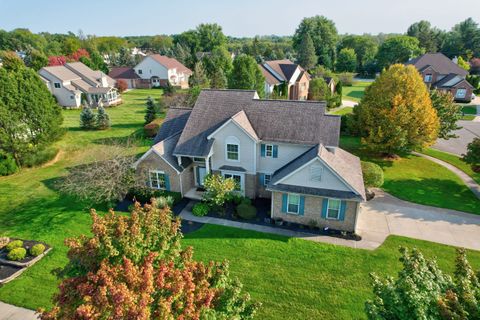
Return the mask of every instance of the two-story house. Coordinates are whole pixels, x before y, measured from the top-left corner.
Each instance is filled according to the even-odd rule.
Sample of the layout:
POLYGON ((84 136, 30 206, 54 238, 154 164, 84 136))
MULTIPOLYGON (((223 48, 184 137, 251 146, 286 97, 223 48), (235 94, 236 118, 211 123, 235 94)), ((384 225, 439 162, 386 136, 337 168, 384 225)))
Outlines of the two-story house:
POLYGON ((122 103, 120 95, 115 87, 115 80, 101 72, 93 70, 80 62, 73 62, 58 66, 50 66, 41 68, 38 73, 50 91, 55 97, 60 105, 69 108, 79 108, 82 104, 82 95, 88 104, 94 106, 102 105, 105 106, 113 106, 122 103))
POLYGON ((275 89, 275 87, 281 86, 285 86, 288 99, 293 100, 307 100, 308 96, 310 76, 300 65, 294 63, 287 59, 282 60, 277 60, 267 61, 260 65, 259 66, 265 78, 265 94, 267 97, 271 96, 275 89))
POLYGON ((425 83, 429 88, 450 92, 456 101, 461 102, 470 102, 472 98, 473 87, 466 79, 468 72, 457 65, 457 64, 441 53, 428 53, 411 60, 406 63, 408 65, 414 65, 420 73, 425 83))
POLYGON ((170 108, 155 140, 155 145, 136 162, 138 176, 145 177, 149 187, 179 192, 186 198, 201 198, 203 180, 208 173, 218 174, 236 181, 240 193, 250 198, 262 197, 271 199, 271 216, 294 222, 308 224, 312 219, 321 226, 354 232, 360 203, 366 199, 362 173, 359 159, 338 147, 341 117, 325 114, 325 102, 316 102, 281 100, 261 100, 255 91, 245 90, 202 90, 193 109, 170 108))
POLYGON ((182 88, 189 88, 188 79, 192 75, 192 71, 175 59, 158 54, 154 54, 145 57, 142 61, 133 68, 136 74, 146 83, 150 85, 150 87, 164 87, 169 83, 174 86, 178 86, 182 88))

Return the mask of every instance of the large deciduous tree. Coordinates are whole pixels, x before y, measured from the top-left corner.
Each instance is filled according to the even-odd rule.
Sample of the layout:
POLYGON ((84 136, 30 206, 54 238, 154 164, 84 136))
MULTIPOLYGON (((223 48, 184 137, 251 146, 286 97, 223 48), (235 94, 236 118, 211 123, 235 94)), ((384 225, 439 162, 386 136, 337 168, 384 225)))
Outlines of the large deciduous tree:
POLYGON ((228 80, 228 84, 229 88, 234 89, 241 89, 256 90, 259 96, 263 97, 265 93, 264 88, 264 83, 265 79, 257 63, 253 57, 242 54, 236 57, 233 62, 233 69, 228 80))
POLYGON ((70 262, 64 272, 76 274, 60 283, 60 292, 54 297, 54 307, 49 311, 42 311, 41 320, 72 319, 135 319, 139 320, 160 319, 251 319, 260 305, 251 302, 248 294, 243 292, 241 284, 230 276, 228 263, 209 263, 197 262, 192 259, 192 249, 181 250, 180 218, 174 218, 168 207, 160 208, 154 199, 151 205, 141 206, 137 203, 129 216, 118 215, 111 211, 102 218, 92 209, 92 237, 83 236, 65 241, 70 248, 68 255, 70 262))
POLYGON ((310 35, 308 33, 304 33, 302 40, 298 48, 298 54, 297 61, 304 69, 309 70, 313 68, 316 64, 318 59, 317 58, 314 45, 310 35))
POLYGON ((322 78, 315 78, 310 81, 309 87, 308 100, 327 100, 330 91, 325 80, 322 78))
POLYGON ((448 92, 443 92, 436 90, 430 90, 430 96, 433 107, 436 109, 440 124, 438 135, 438 137, 444 139, 455 138, 456 136, 453 131, 461 128, 456 123, 460 118, 460 114, 461 106, 455 103, 452 95, 448 92))
POLYGON ((392 66, 381 74, 369 88, 367 88, 361 102, 354 110, 354 119, 362 139, 370 149, 389 155, 406 152, 431 145, 436 141, 439 130, 439 119, 430 99, 429 92, 415 66, 406 66, 397 64, 392 66))
POLYGON ((444 45, 441 51, 452 59, 455 56, 476 57, 480 56, 480 29, 478 23, 471 18, 469 18, 464 21, 454 26, 451 31, 447 33, 444 45))
POLYGON ((381 45, 379 49, 376 57, 378 64, 380 68, 385 68, 392 64, 399 63, 405 63, 410 59, 419 55, 423 53, 423 50, 419 46, 419 40, 413 37, 401 35, 402 36, 394 36, 388 39, 381 45))
POLYGON ((301 46, 301 43, 306 33, 310 36, 313 42, 318 59, 318 63, 322 64, 331 69, 333 69, 335 58, 336 48, 338 37, 338 32, 334 22, 323 16, 313 16, 315 17, 304 18, 297 28, 293 37, 293 47, 298 52, 301 46))
POLYGON ((432 28, 430 22, 424 20, 415 23, 410 26, 407 31, 407 35, 418 39, 420 47, 424 49, 425 52, 433 53, 438 51, 442 47, 444 39, 444 33, 436 28, 432 28))
POLYGON ((340 42, 338 47, 339 51, 345 48, 353 48, 357 56, 357 71, 362 73, 366 73, 368 64, 373 62, 377 53, 378 49, 378 44, 376 40, 371 36, 367 35, 347 35, 342 38, 340 42))
POLYGON ((357 56, 353 48, 343 48, 339 52, 335 66, 336 71, 339 72, 355 72, 357 68, 357 56))
POLYGON ((58 139, 63 131, 61 127, 63 119, 60 108, 44 83, 33 69, 26 68, 20 60, 14 67, 6 66, 0 69, 0 150, 13 156, 18 165, 21 165, 24 159, 27 154, 34 154, 42 150, 58 139))

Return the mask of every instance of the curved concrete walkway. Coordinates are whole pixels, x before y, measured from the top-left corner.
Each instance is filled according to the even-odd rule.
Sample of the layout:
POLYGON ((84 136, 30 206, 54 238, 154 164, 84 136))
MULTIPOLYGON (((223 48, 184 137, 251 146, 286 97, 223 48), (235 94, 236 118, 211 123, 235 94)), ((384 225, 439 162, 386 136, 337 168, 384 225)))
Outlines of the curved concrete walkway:
POLYGON ((38 318, 34 311, 27 309, 7 304, 0 301, 0 320, 37 320, 38 318))
POLYGON ((480 199, 480 185, 475 182, 471 177, 461 170, 454 166, 446 162, 436 158, 423 154, 415 152, 412 153, 416 155, 425 158, 438 164, 446 168, 451 171, 458 176, 475 195, 480 199))

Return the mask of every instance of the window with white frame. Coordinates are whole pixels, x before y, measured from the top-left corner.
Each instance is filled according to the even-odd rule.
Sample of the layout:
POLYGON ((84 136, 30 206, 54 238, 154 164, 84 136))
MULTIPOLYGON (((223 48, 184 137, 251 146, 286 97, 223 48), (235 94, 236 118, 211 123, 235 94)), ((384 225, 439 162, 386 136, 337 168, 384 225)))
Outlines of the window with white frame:
POLYGON ((266 145, 265 146, 265 156, 268 157, 273 157, 273 145, 268 144, 266 145))
POLYGON ((323 167, 319 165, 312 165, 310 168, 310 180, 313 181, 321 181, 323 171, 323 167))
POLYGON ((61 88, 61 84, 59 82, 55 82, 54 85, 55 88, 61 88))
POLYGON ((424 78, 424 82, 429 83, 432 81, 432 74, 426 74, 424 78))
POLYGON ((226 174, 228 173, 224 174, 224 178, 227 179, 233 179, 235 182, 235 191, 241 191, 241 186, 242 188, 241 181, 241 177, 240 175, 232 174, 226 174))
POLYGON ((226 160, 235 161, 239 161, 240 159, 240 142, 238 138, 234 136, 230 136, 226 138, 225 143, 226 143, 225 148, 225 156, 226 160))
POLYGON ((194 162, 205 163, 205 158, 195 157, 193 159, 194 162))
POLYGON ((338 220, 340 217, 340 212, 341 200, 335 199, 328 199, 327 215, 327 219, 334 219, 338 220))
POLYGON ((300 196, 296 194, 288 194, 287 208, 287 212, 290 213, 297 214, 299 213, 300 201, 300 196))
POLYGON ((264 186, 266 186, 270 183, 271 179, 271 175, 269 174, 264 174, 264 186))
POLYGON ((150 173, 149 177, 150 179, 150 186, 151 188, 160 189, 166 189, 166 184, 165 173, 161 171, 151 170, 150 173))
POLYGON ((466 94, 466 92, 467 90, 463 88, 459 88, 461 89, 457 89, 456 94, 456 98, 465 98, 466 94))

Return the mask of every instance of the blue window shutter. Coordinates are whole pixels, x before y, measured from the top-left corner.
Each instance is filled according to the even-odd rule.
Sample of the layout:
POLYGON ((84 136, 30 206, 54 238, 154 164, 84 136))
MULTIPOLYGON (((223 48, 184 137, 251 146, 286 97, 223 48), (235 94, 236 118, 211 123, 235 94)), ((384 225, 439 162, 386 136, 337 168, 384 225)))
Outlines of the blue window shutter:
POLYGON ((170 191, 170 181, 169 176, 168 174, 164 174, 165 180, 165 187, 167 191, 170 191))
POLYGON ((304 196, 300 196, 299 212, 300 213, 298 214, 303 216, 304 214, 305 201, 305 197, 304 196))
POLYGON ((282 194, 282 212, 286 213, 287 212, 287 208, 288 196, 287 194, 282 194))
POLYGON ((341 202, 340 209, 339 219, 340 221, 344 221, 345 217, 346 205, 347 207, 346 201, 342 200, 341 202))
POLYGON ((266 149, 265 144, 261 144, 261 157, 265 157, 266 149))
POLYGON ((326 219, 327 215, 328 205, 328 198, 324 198, 322 203, 322 207, 321 216, 322 218, 326 219))
POLYGON ((259 173, 259 182, 261 186, 264 186, 265 182, 264 184, 265 178, 264 180, 265 176, 263 173, 259 173))
POLYGON ((278 158, 278 145, 273 145, 273 158, 278 158))

